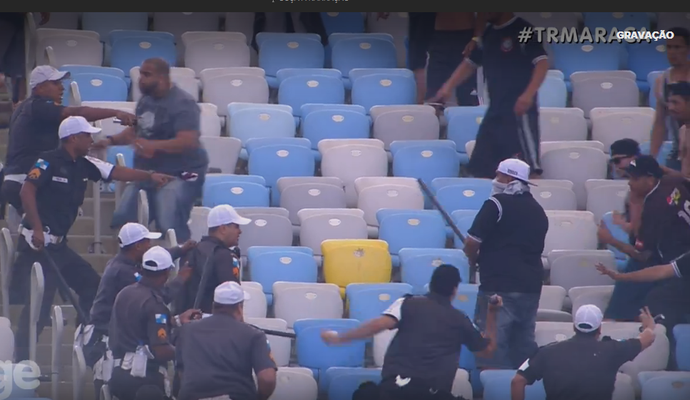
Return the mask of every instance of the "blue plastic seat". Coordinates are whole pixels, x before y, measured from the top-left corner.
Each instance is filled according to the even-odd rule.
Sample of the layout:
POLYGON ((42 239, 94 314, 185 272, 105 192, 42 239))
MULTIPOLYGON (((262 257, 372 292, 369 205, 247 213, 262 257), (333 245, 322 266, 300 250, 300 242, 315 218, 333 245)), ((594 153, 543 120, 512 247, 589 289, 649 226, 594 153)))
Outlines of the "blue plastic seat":
POLYGON ((249 269, 252 281, 260 283, 262 286, 269 306, 273 304, 273 284, 278 281, 291 282, 317 283, 318 270, 316 261, 313 256, 304 252, 288 251, 276 251, 274 252, 265 252, 251 258, 249 265, 249 269))
POLYGON ((110 32, 108 36, 108 42, 111 46, 117 41, 124 38, 138 38, 142 40, 146 40, 149 38, 156 38, 164 40, 175 43, 175 39, 174 35, 168 32, 153 31, 141 30, 128 30, 118 29, 110 32))
POLYGON ((128 93, 128 86, 124 79, 115 75, 95 73, 79 73, 71 75, 69 80, 64 80, 63 83, 67 90, 63 96, 63 104, 68 104, 71 91, 71 82, 76 82, 78 86, 80 96, 82 101, 127 101, 128 93))
POLYGON ((269 189, 273 189, 273 195, 271 201, 272 206, 277 206, 280 204, 279 193, 276 186, 277 180, 283 177, 299 177, 314 176, 316 163, 311 148, 303 146, 274 144, 255 148, 249 155, 248 168, 248 174, 263 176, 266 180, 266 185, 269 189))
MULTIPOLYGON (((674 142, 670 141, 663 142, 658 154, 657 161, 660 165, 665 165, 667 159, 669 155, 673 148, 673 143, 674 142)), ((650 142, 645 142, 640 145, 640 149, 642 154, 650 154, 650 142)))
POLYGON ((564 80, 548 75, 540 87, 538 93, 538 102, 540 107, 557 107, 564 108, 567 104, 567 88, 564 80))
POLYGON ((364 322, 379 317, 393 302, 407 294, 412 294, 412 286, 405 283, 356 283, 347 285, 346 290, 346 296, 349 307, 349 318, 358 320, 364 322))
POLYGON ((334 33, 362 33, 365 31, 364 18, 360 12, 337 12, 333 13, 325 12, 320 12, 321 16, 327 36, 329 36, 334 33))
POLYGON ((655 86, 656 80, 661 76, 662 76, 664 71, 651 71, 647 76, 647 84, 650 88, 649 99, 649 107, 656 108, 657 99, 655 94, 653 90, 655 86))
POLYGON ((318 34, 310 33, 296 33, 274 32, 261 32, 256 34, 256 43, 259 48, 262 46, 265 41, 273 39, 282 39, 286 37, 290 38, 294 38, 295 40, 304 39, 309 39, 318 41, 322 40, 318 34))
MULTIPOLYGON (((614 238, 624 243, 629 243, 629 237, 627 233, 619 226, 613 223, 613 212, 608 212, 602 216, 602 220, 606 225, 611 232, 614 238)), ((616 248, 608 244, 607 249, 613 252, 617 261, 618 270, 623 271, 627 263, 628 257, 627 255, 616 248)))
POLYGON ((277 88, 279 84, 278 79, 276 76, 278 71, 285 68, 323 68, 324 64, 324 48, 320 41, 309 38, 290 36, 285 36, 272 38, 264 40, 259 47, 259 66, 265 70, 267 82, 271 88, 277 88))
POLYGON ((399 68, 356 68, 349 71, 349 78, 351 82, 352 82, 361 77, 370 75, 379 74, 386 74, 399 76, 406 77, 414 79, 414 74, 411 70, 407 69, 399 68))
POLYGON ((301 115, 303 120, 312 112, 325 110, 332 111, 350 111, 359 113, 363 115, 367 115, 367 110, 365 110, 363 106, 351 104, 304 104, 301 108, 301 115))
MULTIPOLYGON (((484 388, 483 397, 484 400, 503 400, 511 398, 511 382, 516 372, 515 370, 484 370, 480 376, 484 388)), ((546 396, 543 385, 543 381, 538 381, 533 384, 525 387, 525 400, 546 400, 546 396)))
POLYGON ((286 252, 298 252, 306 254, 313 256, 313 251, 311 248, 302 246, 251 246, 247 251, 246 255, 248 260, 249 264, 257 257, 258 257, 265 253, 286 252))
POLYGON ((437 248, 441 249, 445 247, 446 239, 445 223, 439 212, 432 210, 397 210, 381 209, 376 214, 379 225, 379 239, 388 242, 389 251, 392 257, 392 263, 394 267, 400 266, 399 253, 402 248, 437 248))
POLYGON ((296 76, 325 76, 340 79, 342 78, 342 73, 338 70, 327 68, 283 68, 278 70, 276 74, 276 78, 278 79, 278 84, 282 83, 283 80, 296 76))
POLYGON ((296 132, 296 128, 294 119, 291 113, 280 109, 279 108, 245 108, 233 113, 230 119, 230 128, 231 136, 240 139, 243 143, 252 138, 285 138, 294 137, 296 132))
POLYGON ((208 185, 207 182, 204 186, 202 204, 205 207, 213 207, 223 204, 228 204, 234 207, 270 207, 270 197, 268 187, 255 183, 234 181, 236 182, 225 182, 208 185))
POLYGON ((416 103, 416 85, 414 79, 406 77, 386 74, 373 74, 358 78, 352 85, 352 89, 351 96, 353 104, 357 104, 363 106, 367 112, 374 106, 381 105, 407 105, 416 103))
POLYGON ((106 153, 106 161, 114 165, 117 165, 117 154, 123 154, 125 161, 125 166, 133 169, 134 161, 134 151, 132 147, 124 145, 122 146, 111 146, 107 148, 106 153))
POLYGON ((492 187, 492 180, 488 179, 480 178, 463 177, 449 178, 440 177, 435 179, 431 182, 430 189, 435 193, 442 188, 448 186, 459 185, 469 185, 467 184, 484 186, 490 191, 492 187))
POLYGON ((303 367, 310 368, 317 379, 323 373, 330 367, 364 367, 365 341, 357 341, 337 346, 329 346, 320 338, 323 330, 331 330, 342 333, 359 326, 360 322, 353 319, 302 319, 294 322, 294 329, 296 336, 296 349, 298 364, 303 367))
POLYGON ((621 59, 620 55, 623 50, 623 45, 616 42, 608 44, 555 44, 551 46, 554 57, 554 68, 563 72, 566 83, 569 83, 571 74, 575 72, 592 71, 609 71, 618 70, 621 59))
POLYGON ((456 210, 465 209, 474 209, 479 210, 483 204, 489 197, 491 193, 491 187, 481 184, 467 183, 469 184, 461 184, 444 187, 436 191, 436 198, 446 212, 451 213, 456 210))
POLYGON ((651 72, 664 70, 670 67, 666 53, 665 41, 658 41, 649 43, 645 41, 638 43, 632 43, 627 46, 628 60, 627 64, 629 69, 635 73, 637 77, 637 83, 642 93, 648 93, 651 87, 647 80, 647 78, 651 72))
POLYGON ((650 26, 650 16, 645 12, 583 12, 584 25, 590 29, 594 33, 596 28, 604 28, 609 31, 615 28, 622 31, 631 28, 638 30, 649 30, 650 26))
POLYGON ((679 370, 686 371, 690 371, 690 324, 679 324, 674 327, 673 332, 674 337, 676 340, 676 359, 679 370))
POLYGON ((174 42, 155 37, 151 37, 143 39, 138 37, 124 37, 113 43, 111 54, 111 66, 123 70, 128 77, 130 71, 133 67, 140 66, 145 59, 154 58, 160 58, 164 60, 171 66, 176 66, 177 52, 174 42))
POLYGON ((672 372, 667 375, 662 375, 645 380, 641 385, 641 400, 654 400, 658 399, 671 400, 685 400, 690 398, 690 377, 686 376, 675 376, 672 372))
POLYGON ((308 149, 312 148, 311 143, 308 139, 304 138, 290 137, 285 138, 252 138, 247 140, 245 144, 246 150, 249 156, 252 152, 252 151, 258 148, 266 146, 279 145, 290 145, 308 148, 308 149))
POLYGON ((354 393, 362 383, 371 382, 378 384, 381 380, 381 370, 376 368, 356 368, 330 367, 320 380, 325 381, 322 385, 327 392, 329 400, 351 400, 354 393))
POLYGON ((391 41, 374 38, 351 38, 339 41, 333 48, 332 53, 332 67, 341 71, 346 88, 350 88, 352 84, 349 79, 349 73, 352 69, 359 68, 389 68, 394 69, 397 65, 397 58, 395 46, 391 41))
POLYGON ((446 109, 444 113, 448 122, 447 129, 447 139, 456 143, 456 150, 460 157, 460 163, 464 165, 468 163, 470 158, 466 151, 465 144, 470 141, 475 140, 480 126, 486 111, 486 106, 479 106, 475 107, 453 107, 446 109))
POLYGON ((460 158, 452 142, 439 140, 434 143, 431 141, 422 141, 425 143, 414 144, 414 141, 408 141, 401 147, 396 147, 394 152, 391 146, 391 153, 393 157, 392 167, 393 175, 397 177, 408 177, 421 179, 429 186, 433 179, 441 177, 458 177, 460 172, 460 158))
POLYGON ((387 33, 372 33, 350 32, 335 32, 337 33, 332 33, 328 36, 328 40, 329 46, 333 47, 339 42, 343 40, 355 38, 363 39, 367 39, 371 38, 388 41, 395 44, 395 40, 393 36, 387 33))
POLYGON ((429 282, 432 274, 435 267, 442 264, 449 264, 454 266, 459 269, 462 281, 469 282, 469 269, 465 255, 461 250, 453 249, 442 249, 403 248, 399 252, 401 270, 401 281, 411 285, 413 294, 420 295, 426 292, 425 287, 429 282))
POLYGON ((72 74, 93 73, 109 75, 115 76, 120 78, 125 79, 126 75, 123 71, 117 68, 109 67, 95 66, 85 65, 65 64, 58 69, 61 71, 67 71, 72 74))
MULTIPOLYGON (((302 135, 311 142, 312 149, 317 161, 321 161, 321 155, 318 149, 318 144, 321 140, 328 139, 368 139, 370 130, 371 121, 365 114, 351 109, 339 109, 335 107, 332 109, 322 109, 310 112, 304 117, 301 125, 302 135)), ((302 107, 303 113, 306 107, 302 107)))
POLYGON ((322 104, 341 104, 345 102, 345 89, 340 78, 318 75, 301 75, 284 79, 280 84, 278 95, 278 103, 289 105, 293 108, 293 115, 297 116, 301 116, 301 109, 302 105, 315 103, 322 104))
POLYGON ((218 183, 231 182, 246 182, 258 184, 266 187, 266 182, 264 178, 260 176, 248 175, 222 174, 207 174, 205 180, 204 185, 210 185, 218 183))
MULTIPOLYGON (((472 225, 476 216, 477 215, 464 215, 455 212, 453 214, 454 222, 456 226, 464 236, 468 236, 468 232, 472 225), (457 217, 457 219, 454 218, 457 217)), ((459 249, 463 249, 464 245, 460 238, 454 235, 454 244, 455 248, 459 249)))
POLYGON ((451 304, 457 309, 463 312, 472 320, 474 319, 478 290, 479 285, 466 283, 459 283, 457 294, 451 304))
POLYGON ((133 30, 146 31, 148 28, 148 12, 83 12, 82 17, 82 29, 88 31, 94 31, 99 33, 101 41, 104 42, 108 39, 110 32, 114 30, 133 30))
POLYGON ((455 148, 455 144, 451 141, 447 140, 396 140, 391 143, 389 150, 393 157, 399 150, 411 147, 423 146, 446 147, 453 149, 455 148))

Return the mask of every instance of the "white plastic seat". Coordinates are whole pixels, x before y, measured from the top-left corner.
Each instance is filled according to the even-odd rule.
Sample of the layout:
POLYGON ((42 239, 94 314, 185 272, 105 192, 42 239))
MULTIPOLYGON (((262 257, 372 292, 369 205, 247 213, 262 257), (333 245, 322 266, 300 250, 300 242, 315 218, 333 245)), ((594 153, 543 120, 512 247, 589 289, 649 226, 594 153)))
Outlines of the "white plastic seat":
POLYGON ((266 318, 267 312, 267 300, 261 284, 256 282, 242 281, 241 285, 244 291, 249 295, 249 299, 244 301, 243 314, 244 312, 244 318, 266 318))
POLYGON ((568 295, 572 303, 572 314, 575 315, 578 309, 583 305, 591 304, 596 306, 603 312, 605 312, 612 295, 614 287, 613 285, 602 285, 600 286, 587 286, 573 287, 569 290, 568 295))
POLYGON ((541 158, 541 162, 544 172, 542 176, 547 179, 560 179, 572 181, 574 185, 573 190, 577 197, 578 210, 586 208, 586 199, 585 182, 589 179, 606 179, 608 164, 608 159, 602 150, 592 148, 578 147, 576 148, 566 148, 543 151, 541 158))
POLYGON ((202 98, 203 102, 215 104, 218 108, 218 114, 221 116, 227 116, 227 105, 233 102, 260 103, 268 103, 269 97, 269 89, 265 78, 246 74, 230 74, 213 77, 208 79, 202 79, 203 89, 203 94, 202 98))
MULTIPOLYGON (((288 366, 290 360, 292 343, 290 338, 271 335, 266 335, 270 346, 272 356, 278 367, 283 367, 288 366)), ((267 329, 284 332, 288 332, 286 321, 278 318, 247 318, 245 322, 263 329, 267 329)))
POLYGON ((614 141, 621 139, 628 138, 636 140, 639 143, 643 143, 649 140, 649 136, 654 123, 654 116, 650 115, 646 112, 641 110, 630 109, 630 111, 623 111, 612 113, 597 113, 591 115, 592 127, 592 139, 603 142, 607 152, 614 141))
POLYGON ((242 143, 239 139, 230 137, 223 137, 201 136, 200 139, 209 156, 209 168, 217 168, 224 173, 234 173, 236 166, 242 147, 242 143))
POLYGON ((588 128, 584 113, 579 109, 575 109, 580 112, 564 112, 559 108, 541 107, 539 116, 540 136, 540 141, 583 141, 587 139, 588 128))
POLYGON ((388 157, 383 147, 359 144, 350 144, 333 147, 323 146, 326 150, 322 150, 322 145, 326 140, 319 142, 319 149, 322 155, 321 170, 323 176, 339 177, 345 185, 348 207, 353 207, 357 205, 357 199, 354 187, 354 181, 358 178, 366 176, 387 176, 388 170, 388 157))
POLYGON ((603 286, 612 285, 613 281, 610 277, 600 274, 595 267, 596 263, 600 263, 611 269, 615 269, 615 258, 612 252, 605 250, 601 250, 579 251, 575 250, 567 251, 564 250, 550 253, 549 257, 549 261, 551 284, 561 286, 568 290, 574 287, 583 286, 603 286), (562 253, 554 256, 553 253, 562 253))
POLYGON ((318 283, 309 283, 275 282, 273 286, 274 300, 274 311, 276 318, 284 319, 287 322, 288 328, 292 328, 295 321, 307 318, 336 319, 342 318, 343 314, 343 304, 339 288, 336 284, 318 283))
POLYGON ((546 210, 577 210, 577 199, 573 190, 567 188, 557 187, 546 187, 540 185, 530 189, 533 196, 542 207, 546 210))
POLYGON ((613 211, 625 212, 625 200, 629 192, 629 187, 626 180, 616 180, 590 179, 585 182, 585 188, 587 196, 586 209, 593 213, 596 221, 600 221, 604 214, 613 211))

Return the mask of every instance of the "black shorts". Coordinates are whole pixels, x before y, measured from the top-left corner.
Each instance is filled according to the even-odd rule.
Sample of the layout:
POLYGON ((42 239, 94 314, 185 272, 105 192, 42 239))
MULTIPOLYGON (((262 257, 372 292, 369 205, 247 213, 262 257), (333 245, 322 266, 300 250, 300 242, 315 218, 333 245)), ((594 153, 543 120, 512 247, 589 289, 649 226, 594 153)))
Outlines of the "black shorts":
POLYGON ((478 132, 475 145, 468 167, 469 171, 474 177, 491 179, 495 177, 495 173, 499 163, 505 159, 517 157, 528 163, 534 173, 541 174, 539 142, 540 144, 539 119, 539 113, 535 110, 529 112, 521 117, 516 117, 511 111, 505 115, 496 115, 488 116, 483 119, 478 132))

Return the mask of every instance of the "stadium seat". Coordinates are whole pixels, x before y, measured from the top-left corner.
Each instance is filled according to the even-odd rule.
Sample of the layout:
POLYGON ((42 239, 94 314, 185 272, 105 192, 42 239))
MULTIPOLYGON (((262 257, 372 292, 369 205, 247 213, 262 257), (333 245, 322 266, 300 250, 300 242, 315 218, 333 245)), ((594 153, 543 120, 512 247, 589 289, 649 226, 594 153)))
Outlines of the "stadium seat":
POLYGON ((63 104, 68 104, 72 87, 71 82, 77 83, 80 99, 83 101, 112 101, 123 102, 127 101, 128 95, 128 88, 127 84, 123 78, 109 74, 93 73, 77 73, 71 75, 69 79, 62 82, 66 89, 63 98, 63 104))
POLYGON ((75 31, 67 30, 58 34, 53 31, 40 36, 40 32, 44 29, 39 29, 39 33, 36 48, 36 61, 38 65, 45 65, 50 64, 59 69, 66 64, 75 65, 101 66, 103 63, 103 45, 100 41, 98 34, 94 32, 75 31), (50 46, 51 51, 45 51, 50 46))
MULTIPOLYGON (((669 141, 665 141, 662 145, 657 156, 657 160, 660 165, 664 165, 673 147, 673 142, 669 141)), ((645 142, 640 144, 640 149, 642 154, 650 154, 650 142, 645 142)))
POLYGON ((601 263, 610 269, 615 269, 615 259, 612 253, 607 250, 594 250, 584 251, 572 250, 568 251, 564 250, 560 250, 549 255, 549 263, 551 280, 551 284, 560 286, 569 291, 572 287, 593 286, 602 286, 613 285, 613 280, 605 275, 601 275, 594 267, 597 263, 601 263))
POLYGON ((435 178, 448 177, 458 177, 460 170, 460 159, 453 143, 449 141, 420 141, 392 142, 401 145, 397 148, 390 147, 393 156, 392 171, 394 176, 399 177, 407 177, 420 179, 429 186, 435 178))
POLYGON ((673 334, 676 340, 676 359, 679 370, 686 371, 690 371, 690 324, 679 324, 674 327, 673 334))
POLYGON ((203 136, 202 134, 200 140, 207 152, 209 157, 209 168, 217 168, 223 173, 234 173, 237 162, 242 148, 242 144, 240 140, 236 138, 203 136))
POLYGON ((85 73, 89 74, 92 73, 110 75, 125 79, 126 83, 125 75, 123 71, 117 68, 97 66, 85 65, 69 64, 65 64, 58 69, 61 71, 69 71, 72 75, 85 73))
POLYGON ((642 93, 646 93, 650 91, 650 86, 647 80, 648 75, 655 71, 661 71, 665 70, 670 66, 666 54, 666 50, 665 41, 632 43, 627 47, 628 59, 627 64, 629 69, 636 74, 638 87, 642 93))
MULTIPOLYGON (((608 212, 603 215, 601 220, 605 223, 607 227, 612 234, 615 239, 625 243, 629 243, 629 235, 619 226, 613 223, 613 212, 608 212)), ((616 259, 617 268, 619 272, 624 271, 627 265, 628 256, 624 253, 612 246, 608 244, 607 249, 613 252, 616 259)))
MULTIPOLYGON (((503 400, 511 397, 511 382, 517 371, 511 370, 486 370, 481 372, 480 377, 484 389, 483 396, 483 400, 503 400)), ((525 387, 525 400, 546 400, 546 395, 542 381, 538 381, 525 387)))
POLYGON ((553 65, 555 69, 562 71, 565 77, 567 83, 573 73, 583 71, 609 71, 619 69, 620 55, 623 46, 617 43, 605 44, 572 44, 561 43, 550 46, 553 51, 554 59, 553 65))
POLYGON ((160 38, 152 37, 143 39, 138 37, 124 37, 114 42, 112 46, 111 55, 111 66, 123 70, 128 77, 132 68, 141 65, 146 59, 155 58, 160 58, 166 61, 171 66, 175 66, 177 54, 174 43, 160 38))
POLYGON ((276 282, 273 287, 274 301, 274 311, 276 318, 280 318, 286 320, 288 324, 288 328, 293 328, 295 321, 303 319, 315 318, 330 319, 337 319, 342 318, 343 312, 343 303, 338 286, 333 284, 323 283, 306 283, 284 282, 276 282))
POLYGON ((629 187, 626 180, 597 180, 593 179, 585 182, 585 187, 587 194, 587 205, 586 209, 594 214, 596 223, 600 221, 604 214, 611 211, 617 211, 621 213, 625 211, 625 200, 629 192, 629 187))
POLYGON ((245 281, 241 283, 243 291, 249 295, 247 300, 244 301, 244 308, 243 312, 244 318, 266 318, 267 314, 267 304, 266 297, 260 284, 256 282, 249 282, 245 281))
POLYGON ((328 394, 328 400, 351 400, 355 391, 359 388, 360 385, 366 382, 372 382, 376 384, 380 383, 381 379, 381 370, 377 368, 360 368, 338 367, 332 367, 327 370, 325 375, 321 376, 322 387, 328 394))
POLYGON ((266 72, 268 84, 272 88, 278 88, 279 84, 278 80, 276 76, 279 70, 285 68, 323 68, 325 55, 323 46, 320 40, 302 37, 297 34, 286 34, 262 40, 259 46, 259 67, 263 68, 266 72))
POLYGON ((486 189, 491 190, 492 184, 492 180, 483 178, 456 177, 452 178, 437 178, 431 181, 430 189, 435 193, 442 188, 447 186, 460 185, 471 185, 483 187, 488 188, 486 189))
POLYGON ((380 209, 376 214, 379 225, 379 239, 387 242, 392 259, 392 265, 397 268, 400 264, 399 253, 403 248, 428 248, 441 249, 445 247, 446 239, 445 223, 438 211, 424 210, 402 210, 380 209))
POLYGON ((298 212, 303 209, 326 209, 336 208, 334 209, 346 208, 346 195, 343 187, 324 183, 313 182, 291 185, 280 192, 280 207, 287 209, 290 213, 290 219, 293 225, 300 225, 298 212))
POLYGON ((363 15, 359 12, 321 12, 321 17, 327 35, 331 38, 333 34, 344 33, 363 33, 365 28, 363 15))
POLYGON ((424 210, 424 197, 419 187, 412 187, 407 185, 387 184, 368 187, 358 192, 357 208, 361 209, 364 213, 364 218, 368 226, 374 228, 371 232, 375 233, 379 224, 376 215, 379 210, 384 209, 424 210))
POLYGON ((577 199, 575 194, 571 189, 554 187, 543 187, 538 186, 530 188, 533 196, 542 207, 545 210, 577 210, 577 199))
POLYGON ((338 70, 333 69, 329 68, 282 68, 277 71, 276 76, 279 85, 283 81, 289 78, 297 76, 318 76, 335 78, 340 79, 342 78, 342 73, 338 70))
MULTIPOLYGON (((227 112, 230 119, 238 112, 250 109, 257 110, 279 110, 284 111, 292 115, 293 110, 289 105, 273 104, 257 103, 237 102, 233 102, 227 105, 227 112)), ((205 70, 202 74, 202 80, 204 75, 204 74, 209 70, 205 70)), ((261 68, 257 70, 262 71, 261 68)), ((257 72, 256 76, 259 76, 257 72)))
POLYGON ((225 182, 210 185, 207 183, 204 188, 204 195, 202 201, 202 205, 206 207, 213 207, 223 204, 228 204, 234 207, 269 207, 270 203, 269 197, 269 189, 262 185, 248 182, 225 182))
POLYGON ((415 103, 416 89, 414 79, 400 76, 381 74, 374 74, 361 77, 352 83, 352 103, 363 106, 366 110, 370 110, 373 106, 382 105, 403 105, 415 103))
POLYGON ((593 108, 600 107, 635 107, 639 105, 639 90, 634 79, 610 76, 612 77, 590 78, 576 81, 572 79, 572 88, 573 94, 572 101, 572 105, 583 110, 586 118, 590 116, 590 112, 593 108))
POLYGON ((242 254, 246 254, 247 250, 253 246, 290 246, 293 241, 292 225, 287 216, 271 214, 255 214, 249 215, 238 209, 239 214, 252 219, 250 224, 242 226, 242 234, 239 240, 239 246, 242 254))
POLYGON ((364 214, 362 210, 357 209, 343 208, 337 209, 331 208, 329 209, 303 209, 298 212, 299 223, 301 227, 300 232, 300 243, 312 249, 315 255, 320 256, 322 255, 321 243, 325 240, 330 239, 366 239, 368 236, 366 223, 363 218, 364 214))
POLYGON ((301 107, 305 104, 341 104, 345 102, 345 91, 341 79, 334 77, 315 75, 313 76, 305 75, 299 76, 292 76, 281 81, 279 85, 278 98, 278 102, 281 104, 291 105, 295 116, 301 116, 301 107))
MULTIPOLYGON (((120 102, 98 101, 83 101, 81 105, 96 108, 103 108, 121 110, 130 113, 135 113, 136 102, 120 102)), ((102 129, 101 136, 104 137, 115 135, 123 131, 126 127, 119 123, 114 121, 114 118, 110 118, 96 121, 94 125, 102 129)))
POLYGON ((448 186, 441 188, 436 191, 436 197, 438 201, 445 210, 450 213, 456 210, 479 210, 483 204, 491 195, 491 187, 485 184, 467 183, 448 186))
MULTIPOLYGON (((199 107, 201 111, 200 120, 200 133, 201 137, 212 137, 217 138, 222 134, 221 122, 217 112, 217 108, 214 104, 206 103, 199 103, 199 107)), ((197 94, 198 92, 198 86, 197 88, 197 94)))
POLYGON ((690 398, 690 376, 684 376, 680 377, 676 376, 658 376, 643 382, 642 387, 641 400, 651 400, 661 398, 671 400, 681 400, 690 398))
POLYGON ((301 126, 302 136, 310 140, 316 157, 317 161, 321 161, 321 154, 318 150, 318 145, 321 140, 328 139, 369 139, 370 120, 365 114, 355 111, 347 109, 323 109, 310 112, 305 118, 304 112, 305 108, 303 105, 302 110, 302 121, 301 126))
MULTIPOLYGON (((287 138, 294 137, 296 133, 296 128, 294 119, 289 112, 283 110, 266 107, 264 108, 248 108, 232 113, 229 123, 229 131, 231 136, 240 139, 246 147, 246 141, 253 138, 287 138)), ((246 156, 241 155, 240 158, 246 158, 246 156)))
POLYGON ((628 138, 636 140, 639 143, 647 142, 654 123, 654 117, 647 112, 634 108, 624 110, 620 110, 619 112, 602 114, 592 113, 591 117, 592 125, 592 140, 603 142, 606 150, 610 148, 611 144, 617 140, 628 138))
POLYGON ((321 333, 325 330, 330 330, 342 333, 354 328, 359 325, 359 321, 348 319, 303 319, 295 322, 294 326, 297 337, 296 342, 297 358, 299 365, 312 369, 315 377, 323 376, 330 367, 364 367, 365 341, 357 341, 337 346, 328 346, 321 338, 321 333))
POLYGON ((377 18, 377 13, 368 13, 366 23, 367 21, 367 31, 374 33, 384 33, 392 36, 397 50, 398 62, 398 66, 402 67, 406 65, 406 41, 407 29, 409 21, 409 17, 407 12, 397 12, 389 14, 388 18, 384 19, 377 18))
POLYGON ((593 33, 597 28, 603 28, 609 31, 615 28, 620 31, 623 31, 627 29, 644 30, 649 30, 650 26, 650 18, 647 12, 584 12, 583 15, 585 27, 589 28, 593 33))
POLYGON ((460 156, 460 160, 461 164, 467 164, 469 161, 469 156, 466 152, 465 147, 466 143, 471 140, 475 140, 482 120, 486 111, 486 106, 479 106, 475 107, 450 107, 444 110, 444 114, 448 122, 447 129, 447 139, 456 143, 456 149, 460 156))
POLYGON ((266 179, 267 185, 273 192, 271 203, 274 207, 280 205, 280 197, 276 187, 277 181, 280 177, 295 176, 313 176, 315 169, 315 160, 310 148, 301 146, 276 144, 274 145, 259 147, 251 152, 248 161, 248 174, 263 176, 266 179))
POLYGON ((246 74, 223 74, 225 75, 212 76, 206 79, 202 75, 203 94, 202 96, 203 102, 215 104, 218 108, 219 115, 226 116, 229 104, 234 102, 245 103, 268 103, 269 97, 269 90, 265 77, 246 74))
POLYGON ((564 80, 551 76, 547 76, 538 91, 538 103, 540 107, 566 107, 568 92, 564 80))
POLYGON ((219 17, 218 13, 212 12, 153 12, 153 28, 155 31, 168 32, 174 35, 176 42, 181 43, 184 32, 195 32, 214 31, 219 28, 219 17))
POLYGON ((249 265, 249 269, 252 280, 261 283, 266 295, 267 301, 270 307, 273 303, 273 283, 278 281, 295 282, 316 283, 317 279, 317 266, 314 258, 310 255, 303 252, 295 252, 278 251, 274 252, 269 252, 258 255, 252 259, 249 265))
POLYGON ((357 37, 340 40, 332 47, 332 67, 341 71, 346 89, 354 88, 354 84, 349 80, 349 74, 352 69, 359 68, 397 68, 397 58, 395 46, 391 41, 370 37, 357 37))
POLYGON ((323 258, 323 274, 326 282, 339 285, 341 296, 345 297, 345 288, 352 283, 383 283, 390 282, 392 265, 387 243, 382 240, 331 239, 321 242, 323 258))
POLYGON ((606 179, 608 164, 608 158, 603 151, 595 148, 575 147, 569 148, 565 148, 542 151, 541 160, 541 165, 544 171, 542 177, 546 179, 555 179, 568 180, 574 183, 573 190, 577 196, 578 202, 578 209, 585 209, 586 205, 586 197, 585 182, 589 179, 606 179))
POLYGON ((537 345, 541 347, 551 343, 563 341, 573 337, 575 333, 572 322, 559 322, 537 321, 535 331, 535 340, 537 345))
POLYGON ((614 285, 601 285, 599 286, 581 286, 569 288, 568 296, 572 303, 572 310, 571 314, 575 315, 580 307, 584 305, 594 305, 604 312, 607 308, 614 289, 614 285))
POLYGON ((555 108, 541 107, 539 116, 540 136, 540 141, 583 141, 587 140, 588 130, 587 121, 582 110, 575 108, 555 108))
POLYGON ((207 37, 189 41, 186 45, 184 54, 185 66, 194 70, 198 77, 204 69, 215 68, 250 67, 250 49, 244 41, 226 37, 207 37))
POLYGON ((305 400, 317 400, 318 396, 318 385, 311 370, 299 367, 279 367, 276 376, 276 387, 271 397, 279 400, 283 399, 288 400, 296 399, 305 400))
POLYGON ((249 156, 256 150, 263 147, 276 145, 281 146, 292 146, 299 147, 307 149, 311 149, 311 144, 309 140, 304 138, 292 137, 285 137, 283 138, 251 138, 246 141, 246 151, 249 156))
POLYGON ((317 111, 325 110, 334 111, 353 111, 367 116, 367 111, 363 107, 359 105, 347 104, 306 104, 301 107, 301 114, 304 120, 310 113, 317 111))
MULTIPOLYGON (((270 347, 271 354, 280 371, 284 367, 288 366, 290 360, 292 348, 291 338, 289 338, 272 335, 267 335, 267 339, 270 347)), ((267 329, 284 332, 288 332, 286 321, 278 318, 246 318, 245 321, 247 323, 263 329, 267 329)), ((309 371, 309 375, 311 375, 311 371, 309 371)))
POLYGON ((593 213, 586 211, 566 211, 552 210, 546 212, 549 222, 549 227, 545 241, 544 256, 554 250, 595 250, 597 247, 597 234, 596 236, 597 225, 593 213))
POLYGON ((148 28, 148 12, 84 12, 82 15, 82 29, 92 31, 98 32, 103 41, 108 38, 111 31, 116 30, 131 30, 146 31, 148 28))
POLYGON ((378 317, 399 298, 412 293, 412 286, 405 283, 383 283, 379 284, 373 283, 353 283, 346 286, 346 296, 349 313, 349 318, 364 322, 378 317))
POLYGON ((454 266, 459 269, 461 276, 462 282, 469 282, 469 267, 465 256, 462 250, 452 249, 432 249, 410 248, 404 248, 399 251, 401 274, 401 281, 412 286, 412 293, 416 295, 420 295, 425 293, 425 287, 429 282, 434 268, 442 264, 449 264, 454 266))
POLYGON ((563 309, 564 303, 567 293, 565 289, 559 286, 553 285, 543 285, 542 287, 540 299, 539 304, 539 309, 553 310, 560 311, 563 309))
POLYGON ((650 89, 648 100, 648 106, 655 109, 656 107, 657 98, 655 90, 655 85, 658 78, 663 75, 663 71, 652 71, 647 76, 647 83, 650 89))
POLYGON ((395 141, 426 140, 439 140, 440 128, 438 119, 435 114, 423 111, 407 110, 391 111, 385 112, 373 118, 373 137, 382 141, 386 150, 389 150, 390 144, 395 141))
POLYGON ((107 37, 107 43, 111 46, 117 41, 126 38, 137 38, 143 41, 145 41, 151 38, 155 38, 170 42, 174 44, 175 40, 174 36, 168 32, 159 32, 143 30, 138 30, 118 29, 110 32, 107 37))

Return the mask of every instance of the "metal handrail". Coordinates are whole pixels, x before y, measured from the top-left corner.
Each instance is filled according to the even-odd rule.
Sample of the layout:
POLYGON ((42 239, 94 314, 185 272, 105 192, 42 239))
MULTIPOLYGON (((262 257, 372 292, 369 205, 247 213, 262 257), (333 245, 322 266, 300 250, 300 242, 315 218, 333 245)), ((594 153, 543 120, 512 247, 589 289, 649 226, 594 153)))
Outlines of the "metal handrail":
POLYGON ((37 326, 39 320, 45 286, 45 280, 41 264, 37 262, 32 265, 31 278, 30 301, 29 305, 30 309, 29 328, 29 360, 36 363, 37 341, 38 337, 37 326))

